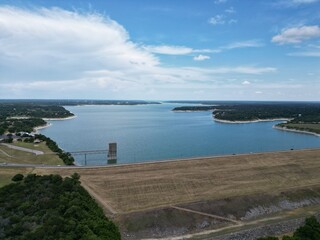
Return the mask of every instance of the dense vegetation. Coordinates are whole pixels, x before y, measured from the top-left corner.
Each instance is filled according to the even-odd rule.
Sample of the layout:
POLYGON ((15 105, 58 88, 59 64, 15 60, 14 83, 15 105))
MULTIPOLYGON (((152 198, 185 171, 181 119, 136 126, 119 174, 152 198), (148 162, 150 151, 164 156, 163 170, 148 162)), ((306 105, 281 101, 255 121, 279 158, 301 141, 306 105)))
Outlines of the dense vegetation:
POLYGON ((37 134, 36 133, 35 138, 46 142, 46 144, 50 150, 58 154, 59 158, 63 160, 63 162, 67 165, 73 165, 74 163, 74 159, 70 153, 66 152, 65 152, 60 148, 59 147, 56 143, 56 142, 52 140, 52 139, 41 134, 37 134))
POLYGON ((283 123, 277 124, 277 126, 282 128, 302 131, 311 132, 318 134, 320 134, 320 124, 314 123, 293 123, 290 121, 286 123, 283 123))
MULTIPOLYGON (((280 239, 285 240, 319 240, 320 238, 320 225, 316 218, 313 216, 311 217, 306 219, 304 227, 303 225, 294 232, 293 236, 284 236, 280 239)), ((267 237, 263 238, 259 238, 258 240, 279 240, 279 238, 275 237, 267 237)))
POLYGON ((115 240, 120 239, 120 234, 116 225, 106 218, 102 210, 80 184, 79 175, 75 174, 64 179, 60 175, 38 176, 34 174, 29 174, 22 181, 20 176, 15 177, 15 182, 0 189, 0 239, 9 240, 30 240, 34 239, 51 240, 103 240, 115 240))
POLYGON ((238 121, 248 121, 272 119, 279 119, 283 118, 290 119, 287 123, 283 123, 276 125, 279 127, 304 131, 320 134, 320 103, 284 102, 263 102, 259 103, 245 102, 232 103, 228 102, 191 102, 189 103, 208 104, 218 104, 215 106, 201 106, 203 105, 195 106, 183 106, 174 108, 173 111, 202 111, 213 110, 214 117, 218 120, 225 120, 233 122, 238 121))
POLYGON ((0 102, 0 112, 2 116, 6 116, 7 118, 14 117, 22 117, 45 118, 64 118, 68 117, 73 116, 73 114, 60 105, 48 105, 32 103, 18 102, 15 103, 11 102, 0 102))
POLYGON ((58 105, 50 105, 38 104, 31 102, 9 101, 2 100, 0 103, 0 134, 4 134, 6 132, 12 133, 21 132, 32 132, 35 127, 44 125, 47 123, 41 118, 64 118, 69 117, 74 115, 63 107, 58 105))
POLYGON ((217 107, 215 106, 184 106, 180 107, 176 107, 172 110, 175 111, 206 111, 213 110, 217 107))
POLYGON ((217 106, 213 114, 217 119, 233 121, 248 121, 262 119, 287 118, 293 119, 297 122, 320 122, 320 104, 314 103, 267 103, 261 104, 255 103, 257 104, 249 104, 227 105, 217 106))
POLYGON ((40 126, 46 125, 46 121, 40 118, 17 119, 8 119, 0 118, 0 134, 4 134, 7 130, 9 133, 28 132, 32 132, 35 127, 40 126))
POLYGON ((55 106, 67 106, 86 105, 133 105, 154 104, 159 104, 159 102, 148 101, 136 100, 70 100, 62 99, 48 100, 42 99, 44 100, 0 100, 0 105, 3 104, 25 104, 34 105, 55 106))
POLYGON ((320 103, 290 103, 286 102, 282 103, 278 102, 267 102, 259 103, 241 102, 239 103, 227 103, 219 104, 215 106, 186 106, 174 108, 173 111, 183 110, 184 111, 194 111, 209 110, 214 109, 213 113, 216 119, 232 121, 249 121, 263 119, 286 118, 293 119, 292 122, 299 123, 320 123, 320 103))

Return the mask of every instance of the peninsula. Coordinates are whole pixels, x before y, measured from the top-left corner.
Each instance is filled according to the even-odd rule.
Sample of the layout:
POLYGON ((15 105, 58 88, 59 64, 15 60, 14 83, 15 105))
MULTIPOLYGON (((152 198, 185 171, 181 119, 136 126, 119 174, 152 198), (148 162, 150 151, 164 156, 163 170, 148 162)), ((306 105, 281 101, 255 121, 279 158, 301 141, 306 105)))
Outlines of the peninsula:
MULTIPOLYGON (((177 107, 172 110, 175 111, 205 111, 212 110, 213 117, 215 121, 227 123, 246 123, 264 121, 282 120, 287 122, 278 124, 275 126, 284 130, 294 130, 308 132, 318 134, 320 133, 320 103, 310 102, 256 102, 222 103, 220 102, 215 105, 205 106, 201 105, 177 107)), ((197 104, 208 104, 209 102, 202 103, 200 102, 197 104)), ((209 103, 214 104, 214 101, 209 103)))

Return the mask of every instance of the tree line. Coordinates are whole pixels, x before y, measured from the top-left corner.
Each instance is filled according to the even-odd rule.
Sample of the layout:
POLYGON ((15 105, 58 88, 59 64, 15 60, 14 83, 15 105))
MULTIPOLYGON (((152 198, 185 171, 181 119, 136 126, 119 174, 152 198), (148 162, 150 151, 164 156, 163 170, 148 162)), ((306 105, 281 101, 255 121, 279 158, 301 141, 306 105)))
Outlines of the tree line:
POLYGON ((37 139, 41 140, 46 142, 46 144, 50 150, 58 154, 59 158, 63 160, 63 162, 67 165, 74 165, 74 159, 70 153, 68 152, 63 151, 57 144, 57 143, 50 138, 45 136, 45 135, 40 134, 36 134, 34 138, 37 139))
MULTIPOLYGON (((305 224, 297 229, 293 234, 293 236, 284 236, 280 239, 285 240, 320 240, 320 224, 314 216, 313 216, 311 217, 310 217, 305 220, 305 224)), ((257 239, 259 240, 279 240, 279 238, 277 237, 266 237, 262 238, 257 239)))

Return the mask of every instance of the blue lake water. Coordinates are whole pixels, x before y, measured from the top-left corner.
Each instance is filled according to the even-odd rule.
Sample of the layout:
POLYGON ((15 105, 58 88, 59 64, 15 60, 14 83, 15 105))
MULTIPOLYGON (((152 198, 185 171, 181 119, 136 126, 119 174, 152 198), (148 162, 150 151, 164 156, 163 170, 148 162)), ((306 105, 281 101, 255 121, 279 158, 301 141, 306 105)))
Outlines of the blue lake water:
MULTIPOLYGON (((313 135, 281 131, 271 127, 280 121, 239 124, 232 124, 220 123, 213 121, 211 112, 171 112, 173 108, 183 104, 163 104, 159 105, 117 106, 69 106, 65 108, 74 113, 77 117, 71 120, 51 121, 52 126, 39 131, 56 141, 60 147, 69 152, 106 149, 109 142, 118 142, 118 164, 190 157, 234 154, 308 148, 320 148, 320 137, 313 135)), ((107 158, 105 154, 86 155, 88 165, 102 165, 107 164, 107 158)), ((85 165, 84 155, 75 156, 78 165, 85 165)))

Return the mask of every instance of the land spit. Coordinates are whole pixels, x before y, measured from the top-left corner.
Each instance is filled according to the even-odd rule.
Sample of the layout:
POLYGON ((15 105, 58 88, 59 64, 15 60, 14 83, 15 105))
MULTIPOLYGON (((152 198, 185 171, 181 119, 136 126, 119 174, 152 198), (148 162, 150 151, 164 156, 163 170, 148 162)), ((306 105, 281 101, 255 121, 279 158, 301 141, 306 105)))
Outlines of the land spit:
MULTIPOLYGON (((50 174, 57 173, 67 177, 76 171, 80 174, 83 185, 89 192, 103 207, 107 215, 111 216, 119 223, 124 239, 136 239, 175 236, 179 239, 192 238, 201 239, 201 232, 205 232, 205 236, 224 234, 229 231, 239 231, 253 224, 272 223, 318 213, 320 209, 320 149, 312 149, 308 150, 300 150, 215 157, 209 158, 171 161, 98 168, 35 168, 33 172, 39 174, 50 174), (308 211, 298 211, 309 207, 308 211)), ((260 231, 259 236, 264 235, 260 231)))

